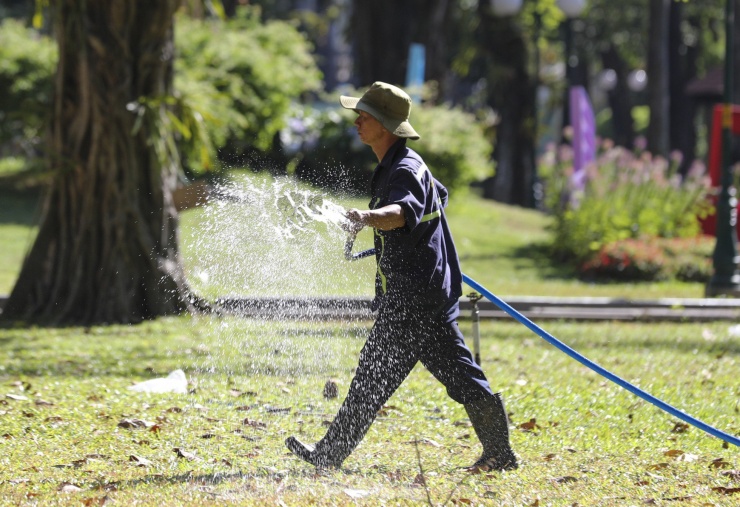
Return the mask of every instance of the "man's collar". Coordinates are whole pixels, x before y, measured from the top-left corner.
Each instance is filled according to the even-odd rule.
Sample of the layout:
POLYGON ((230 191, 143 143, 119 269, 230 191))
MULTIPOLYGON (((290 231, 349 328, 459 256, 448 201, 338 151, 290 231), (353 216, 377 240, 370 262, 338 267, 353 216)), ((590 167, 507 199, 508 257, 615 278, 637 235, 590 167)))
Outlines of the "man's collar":
POLYGON ((379 166, 388 167, 394 159, 398 150, 405 146, 407 139, 405 138, 399 138, 388 150, 379 164, 379 166))

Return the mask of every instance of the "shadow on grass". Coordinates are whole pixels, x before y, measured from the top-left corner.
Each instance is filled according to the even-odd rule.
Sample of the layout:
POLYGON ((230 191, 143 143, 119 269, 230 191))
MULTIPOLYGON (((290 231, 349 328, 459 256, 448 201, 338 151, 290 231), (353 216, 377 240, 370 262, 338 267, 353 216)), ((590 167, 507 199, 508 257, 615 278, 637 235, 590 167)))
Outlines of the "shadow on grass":
MULTIPOLYGON (((194 486, 214 486, 227 483, 233 483, 253 479, 272 479, 279 483, 287 477, 302 479, 332 476, 336 474, 351 475, 359 473, 348 469, 341 469, 334 471, 320 471, 309 467, 296 459, 295 466, 288 464, 291 468, 279 471, 270 470, 263 466, 258 466, 255 471, 247 472, 242 471, 219 473, 197 474, 190 472, 175 475, 157 474, 152 474, 140 478, 113 482, 107 482, 96 485, 100 489, 111 489, 122 490, 134 488, 144 485, 149 486, 153 485, 157 486, 181 484, 190 484, 194 486)), ((281 465, 286 465, 285 461, 281 461, 281 465)), ((285 459, 295 459, 289 457, 285 459)))
POLYGON ((29 187, 31 188, 18 187, 8 184, 0 179, 0 224, 9 224, 26 226, 30 227, 38 225, 39 220, 42 196, 43 192, 39 187, 29 187))
POLYGON ((514 271, 536 272, 536 277, 545 280, 559 280, 570 281, 578 278, 578 273, 572 266, 558 262, 552 258, 552 254, 548 243, 533 243, 528 245, 514 248, 508 251, 494 254, 476 255, 466 255, 460 260, 484 262, 488 261, 492 262, 496 259, 507 259, 509 264, 514 266, 514 271))

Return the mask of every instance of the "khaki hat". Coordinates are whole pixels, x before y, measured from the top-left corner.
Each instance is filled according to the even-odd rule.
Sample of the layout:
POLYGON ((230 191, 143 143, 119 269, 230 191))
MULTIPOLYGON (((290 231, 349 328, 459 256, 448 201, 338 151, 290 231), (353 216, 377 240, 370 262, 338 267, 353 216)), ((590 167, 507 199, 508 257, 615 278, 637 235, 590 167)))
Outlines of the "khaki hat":
POLYGON ((359 98, 344 96, 340 96, 340 104, 345 108, 357 111, 365 111, 376 119, 389 131, 397 136, 414 140, 421 138, 408 121, 411 108, 411 99, 408 94, 398 87, 382 82, 376 82, 359 98))

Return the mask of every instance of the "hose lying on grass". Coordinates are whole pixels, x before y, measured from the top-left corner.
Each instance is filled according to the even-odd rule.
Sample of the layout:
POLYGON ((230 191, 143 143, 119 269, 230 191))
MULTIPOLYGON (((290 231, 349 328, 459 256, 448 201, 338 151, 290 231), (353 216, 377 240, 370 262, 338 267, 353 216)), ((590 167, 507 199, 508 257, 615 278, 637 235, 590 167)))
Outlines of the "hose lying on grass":
POLYGON ((736 446, 740 447, 740 438, 734 436, 713 427, 681 411, 635 386, 590 360, 560 341, 499 298, 463 273, 463 281, 516 320, 527 327, 546 341, 582 364, 625 389, 685 422, 694 426, 701 430, 736 446))

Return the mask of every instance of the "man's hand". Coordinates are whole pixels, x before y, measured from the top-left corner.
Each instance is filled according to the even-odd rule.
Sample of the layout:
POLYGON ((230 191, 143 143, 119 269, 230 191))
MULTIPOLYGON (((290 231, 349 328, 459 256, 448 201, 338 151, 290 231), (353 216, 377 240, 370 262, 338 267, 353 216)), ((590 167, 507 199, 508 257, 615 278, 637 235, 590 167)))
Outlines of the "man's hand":
POLYGON ((355 234, 365 226, 369 226, 379 230, 392 230, 405 226, 405 216, 403 208, 397 204, 392 204, 381 208, 373 210, 367 210, 349 209, 345 215, 348 221, 344 228, 348 233, 355 234))
POLYGON ((363 211, 354 208, 346 211, 345 217, 347 221, 343 223, 342 228, 350 234, 355 235, 363 228, 366 224, 363 211))

